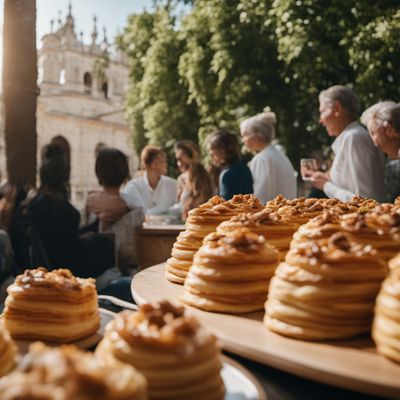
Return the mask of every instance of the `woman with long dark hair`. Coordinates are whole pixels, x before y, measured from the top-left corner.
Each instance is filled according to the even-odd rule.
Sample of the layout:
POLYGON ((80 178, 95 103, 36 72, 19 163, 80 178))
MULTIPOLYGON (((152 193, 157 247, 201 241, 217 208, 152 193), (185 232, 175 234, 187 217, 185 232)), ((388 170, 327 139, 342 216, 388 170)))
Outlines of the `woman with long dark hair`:
POLYGON ((217 167, 221 167, 221 172, 219 176, 219 195, 226 199, 230 199, 236 194, 249 194, 253 193, 253 181, 251 172, 247 165, 242 161, 240 153, 239 144, 236 136, 227 130, 221 129, 214 132, 207 137, 205 144, 210 154, 212 163, 217 167))
POLYGON ((210 179, 208 174, 201 162, 198 147, 194 142, 187 140, 177 141, 174 147, 178 168, 181 173, 178 178, 177 183, 178 181, 177 197, 182 209, 182 219, 186 220, 189 211, 194 208, 207 201, 212 195, 212 188, 210 179))

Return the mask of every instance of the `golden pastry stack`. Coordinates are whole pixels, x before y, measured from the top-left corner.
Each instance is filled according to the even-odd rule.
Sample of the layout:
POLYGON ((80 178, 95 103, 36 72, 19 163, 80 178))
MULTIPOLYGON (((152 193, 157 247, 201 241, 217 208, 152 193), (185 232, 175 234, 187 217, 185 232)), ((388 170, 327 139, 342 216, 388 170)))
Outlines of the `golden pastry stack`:
POLYGON ((4 324, 14 339, 32 339, 64 343, 73 342, 93 334, 98 330, 100 323, 97 300, 97 294, 94 280, 74 277, 68 269, 60 269, 49 272, 43 267, 31 270, 27 270, 16 278, 14 283, 7 288, 8 296, 5 301, 4 318, 4 324))
POLYGON ((370 245, 377 250, 379 256, 387 261, 394 257, 398 252, 400 247, 400 209, 388 204, 384 204, 376 207, 370 210, 357 212, 349 214, 339 215, 334 211, 324 213, 320 216, 313 219, 306 224, 300 227, 298 231, 294 234, 291 248, 294 248, 300 244, 308 241, 317 240, 328 237, 335 232, 345 232, 349 234, 353 240, 365 245, 370 245))
POLYGON ((370 246, 364 246, 349 239, 349 236, 342 233, 336 233, 328 239, 317 241, 311 241, 300 244, 289 251, 284 262, 279 265, 271 281, 264 320, 268 328, 283 335, 306 340, 315 340, 349 338, 353 336, 370 332, 374 303, 381 284, 387 273, 387 267, 370 246))
POLYGON ((236 195, 231 200, 227 201, 218 196, 212 197, 209 201, 190 211, 186 223, 186 230, 180 233, 172 249, 172 257, 168 259, 166 266, 166 275, 167 279, 173 282, 183 284, 189 269, 192 264, 194 255, 200 247, 205 236, 215 231, 218 225, 222 222, 241 212, 256 212, 263 209, 262 204, 252 195, 236 195))
POLYGON ((394 257, 398 253, 400 246, 400 209, 389 204, 385 204, 376 207, 364 213, 355 213, 341 216, 341 227, 343 231, 350 233, 355 240, 363 244, 368 244, 377 250, 379 256, 388 261, 394 257))
POLYGON ((267 295, 269 280, 273 276, 275 269, 279 262, 279 254, 273 247, 267 244, 263 236, 258 235, 245 228, 226 233, 212 233, 204 239, 204 243, 195 256, 184 285, 184 293, 181 299, 185 304, 209 311, 236 313, 245 313, 262 309, 267 295))
POLYGON ((0 378, 5 375, 13 369, 16 363, 17 359, 17 350, 15 345, 10 336, 2 324, 0 322, 0 378))
POLYGON ((400 251, 397 256, 390 260, 388 264, 390 270, 400 269, 400 251))
POLYGON ((342 231, 340 224, 340 214, 333 211, 325 211, 320 215, 312 219, 308 222, 300 227, 297 231, 293 236, 293 239, 290 245, 290 248, 295 248, 300 245, 306 242, 311 241, 323 239, 331 237, 335 233, 342 231))
POLYGON ((137 312, 125 311, 117 315, 115 320, 111 321, 107 326, 105 336, 96 349, 96 356, 104 363, 112 366, 127 363, 137 368, 147 378, 149 386, 149 395, 150 399, 191 400, 223 400, 225 390, 220 374, 221 367, 220 352, 217 346, 215 337, 207 332, 194 317, 186 315, 183 307, 178 307, 164 301, 159 303, 142 305, 137 312))
POLYGON ((231 219, 220 224, 217 228, 217 232, 224 233, 232 232, 241 228, 246 228, 255 233, 264 237, 266 242, 278 250, 280 254, 281 259, 283 259, 289 249, 293 234, 297 230, 298 225, 291 222, 291 220, 281 216, 277 213, 266 208, 265 209, 256 213, 250 213, 240 214, 231 218, 231 219))
MULTIPOLYGON (((384 282, 382 286, 376 301, 375 314, 372 330, 372 336, 376 344, 379 353, 399 363, 400 363, 400 269, 398 264, 397 268, 393 268, 389 275, 384 282)), ((400 258, 398 255, 396 263, 400 264, 400 258)))
POLYGON ((29 353, 25 355, 18 368, 7 376, 0 380, 0 399, 5 400, 19 400, 23 399, 36 400, 52 399, 61 400, 147 400, 146 389, 146 380, 142 375, 129 365, 117 365, 112 367, 101 365, 93 354, 84 352, 73 346, 63 346, 56 348, 50 348, 38 342, 30 346, 29 353))
MULTIPOLYGON (((325 208, 321 201, 316 199, 297 198, 292 200, 287 200, 286 205, 281 206, 277 211, 279 215, 291 221, 299 226, 305 223, 315 216, 319 215, 323 212, 325 208)), ((266 207, 268 208, 268 202, 266 207)))

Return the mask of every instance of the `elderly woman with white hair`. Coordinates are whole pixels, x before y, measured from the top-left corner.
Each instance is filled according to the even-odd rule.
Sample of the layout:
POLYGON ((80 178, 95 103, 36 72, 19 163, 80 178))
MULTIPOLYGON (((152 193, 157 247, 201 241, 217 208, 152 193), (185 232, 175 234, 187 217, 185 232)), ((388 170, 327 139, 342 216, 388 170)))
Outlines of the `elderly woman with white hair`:
POLYGON ((275 135, 276 114, 270 111, 265 112, 244 120, 240 125, 241 136, 244 143, 248 150, 257 153, 249 163, 249 167, 253 176, 254 194, 264 203, 272 199, 280 194, 290 199, 296 197, 297 188, 296 183, 296 173, 291 163, 285 154, 277 148, 271 143, 275 135))
POLYGON ((386 201, 393 202, 400 193, 400 104, 390 101, 384 101, 374 105, 365 110, 361 117, 361 122, 367 127, 375 146, 379 147, 387 156, 389 160, 386 165, 385 174, 386 201))
POLYGON ((343 201, 349 201, 353 196, 358 195, 380 201, 384 201, 384 171, 385 157, 381 150, 375 147, 367 131, 358 121, 358 100, 354 92, 344 86, 336 85, 321 92, 319 98, 320 123, 325 126, 328 135, 335 138, 332 147, 334 158, 331 168, 327 173, 321 172, 314 172, 311 177, 313 186, 324 191, 329 198, 337 198, 343 201))

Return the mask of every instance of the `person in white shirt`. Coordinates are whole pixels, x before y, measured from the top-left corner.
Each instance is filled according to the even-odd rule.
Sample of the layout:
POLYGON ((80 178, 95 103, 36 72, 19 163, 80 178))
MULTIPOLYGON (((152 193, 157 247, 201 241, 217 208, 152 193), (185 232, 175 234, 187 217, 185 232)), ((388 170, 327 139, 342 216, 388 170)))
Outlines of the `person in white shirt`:
POLYGON ((254 194, 264 203, 274 198, 280 194, 289 199, 296 197, 297 192, 296 177, 296 173, 290 161, 285 154, 271 143, 275 135, 276 114, 270 111, 266 111, 262 113, 242 121, 240 125, 241 136, 244 143, 248 150, 257 153, 250 162, 249 165, 254 181, 254 194))
POLYGON ((361 117, 361 122, 367 127, 375 146, 379 147, 387 156, 388 160, 385 169, 385 201, 390 202, 394 202, 397 197, 400 196, 400 105, 392 101, 383 101, 375 104, 365 110, 361 117))
POLYGON ((168 212, 169 208, 176 203, 177 184, 176 180, 166 176, 167 170, 167 160, 166 153, 158 147, 149 145, 144 148, 141 153, 141 166, 145 171, 142 177, 136 178, 128 182, 121 192, 121 196, 130 208, 136 207, 141 204, 144 208, 147 215, 161 215, 168 212))
POLYGON ((380 201, 384 201, 384 170, 385 158, 383 153, 374 144, 367 130, 357 122, 358 110, 358 99, 352 91, 344 86, 336 85, 321 92, 319 98, 320 123, 325 126, 328 135, 336 138, 332 145, 332 149, 334 153, 334 158, 331 168, 327 173, 321 172, 313 172, 311 179, 313 186, 324 191, 329 198, 337 198, 343 201, 349 201, 353 196, 358 195, 380 201))

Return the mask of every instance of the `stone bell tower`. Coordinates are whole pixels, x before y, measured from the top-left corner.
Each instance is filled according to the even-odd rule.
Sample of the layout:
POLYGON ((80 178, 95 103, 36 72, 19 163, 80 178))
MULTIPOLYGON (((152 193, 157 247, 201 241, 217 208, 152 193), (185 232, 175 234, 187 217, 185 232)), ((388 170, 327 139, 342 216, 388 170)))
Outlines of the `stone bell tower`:
POLYGON ((133 170, 137 163, 131 139, 131 133, 124 118, 123 109, 124 92, 127 87, 129 70, 126 58, 110 44, 104 27, 102 38, 98 37, 97 19, 94 15, 91 36, 91 42, 87 44, 83 42, 83 32, 77 33, 70 3, 64 21, 59 14, 56 26, 53 20, 50 24, 50 32, 42 37, 42 46, 38 51, 38 83, 41 91, 38 98, 37 117, 38 149, 49 142, 56 142, 65 149, 70 161, 71 170, 70 179, 73 203, 80 207, 84 204, 88 192, 98 187, 94 171, 96 152, 102 147, 107 146, 119 148, 128 156, 133 170))

